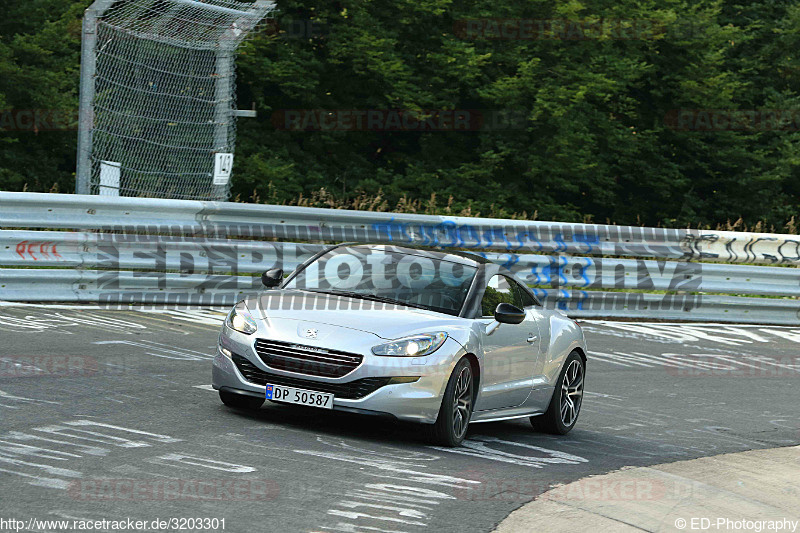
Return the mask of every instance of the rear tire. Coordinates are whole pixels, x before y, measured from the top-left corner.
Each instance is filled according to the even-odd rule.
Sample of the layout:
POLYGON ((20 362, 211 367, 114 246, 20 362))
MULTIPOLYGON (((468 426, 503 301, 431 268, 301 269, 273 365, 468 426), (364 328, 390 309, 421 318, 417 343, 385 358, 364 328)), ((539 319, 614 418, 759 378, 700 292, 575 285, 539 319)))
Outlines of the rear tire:
POLYGON ((573 351, 567 358, 562 368, 549 406, 546 412, 541 415, 530 417, 530 421, 535 429, 551 434, 566 435, 576 424, 582 403, 585 373, 585 363, 577 352, 573 351))
POLYGON ((220 390, 219 395, 222 402, 229 407, 239 409, 247 409, 251 410, 260 408, 264 404, 265 399, 247 395, 232 393, 232 392, 220 390))
POLYGON ((472 412, 474 396, 474 378, 471 364, 467 358, 463 357, 456 365, 446 387, 440 410, 436 421, 430 429, 430 436, 433 443, 448 447, 455 447, 460 445, 466 435, 472 412))

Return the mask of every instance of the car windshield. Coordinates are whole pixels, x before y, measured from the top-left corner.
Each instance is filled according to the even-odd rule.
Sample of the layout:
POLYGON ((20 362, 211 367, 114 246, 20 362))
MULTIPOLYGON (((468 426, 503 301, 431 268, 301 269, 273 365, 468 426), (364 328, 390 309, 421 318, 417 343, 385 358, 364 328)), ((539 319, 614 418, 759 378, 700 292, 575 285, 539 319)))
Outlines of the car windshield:
POLYGON ((389 246, 354 246, 336 248, 327 252, 311 263, 290 280, 286 287, 316 292, 338 294, 361 299, 425 309, 452 315, 459 314, 478 269, 474 266, 466 265, 455 257, 450 261, 445 253, 416 250, 412 253, 389 246))

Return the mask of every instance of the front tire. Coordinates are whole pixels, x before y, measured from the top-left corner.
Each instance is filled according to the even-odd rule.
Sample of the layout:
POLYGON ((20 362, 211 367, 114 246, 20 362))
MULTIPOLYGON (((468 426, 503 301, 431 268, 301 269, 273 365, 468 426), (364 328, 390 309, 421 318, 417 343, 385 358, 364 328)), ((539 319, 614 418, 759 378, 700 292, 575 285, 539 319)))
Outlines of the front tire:
POLYGON ((264 404, 265 399, 260 398, 253 396, 238 394, 227 391, 220 390, 219 395, 221 400, 226 406, 237 409, 247 409, 251 410, 260 408, 264 404))
POLYGON ((567 358, 560 374, 549 406, 546 412, 542 415, 531 417, 530 421, 535 429, 548 433, 560 435, 565 435, 574 427, 578 417, 582 403, 585 373, 585 363, 577 352, 573 351, 567 358))
POLYGON ((457 364, 447 384, 439 413, 436 421, 431 428, 431 438, 434 443, 442 446, 453 447, 459 446, 466 435, 472 412, 474 395, 474 379, 471 364, 465 356, 457 364))

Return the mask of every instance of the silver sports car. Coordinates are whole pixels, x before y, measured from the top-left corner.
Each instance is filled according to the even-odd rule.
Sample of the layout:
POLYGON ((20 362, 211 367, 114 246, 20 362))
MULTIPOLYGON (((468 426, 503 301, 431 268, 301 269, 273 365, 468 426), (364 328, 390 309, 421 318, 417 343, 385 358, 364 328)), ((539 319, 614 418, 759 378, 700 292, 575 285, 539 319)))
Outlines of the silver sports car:
POLYGON ((286 279, 279 268, 265 272, 261 280, 269 290, 237 303, 225 320, 213 366, 213 385, 226 405, 237 408, 259 408, 265 400, 359 413, 388 416, 427 424, 435 442, 449 446, 460 445, 470 423, 529 417, 536 428, 562 435, 573 429, 581 409, 586 365, 585 338, 577 323, 558 312, 543 308, 529 288, 507 270, 475 254, 383 245, 338 245, 320 253, 303 263, 286 279))

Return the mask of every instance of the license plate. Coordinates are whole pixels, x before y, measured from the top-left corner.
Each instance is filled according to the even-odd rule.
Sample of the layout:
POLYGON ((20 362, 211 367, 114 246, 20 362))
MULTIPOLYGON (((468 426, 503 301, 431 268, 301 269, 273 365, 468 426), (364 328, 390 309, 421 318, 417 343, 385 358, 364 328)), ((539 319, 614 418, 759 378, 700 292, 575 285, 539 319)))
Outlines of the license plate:
POLYGON ((266 384, 266 399, 281 402, 329 409, 333 408, 334 395, 330 393, 324 393, 277 385, 266 384))

